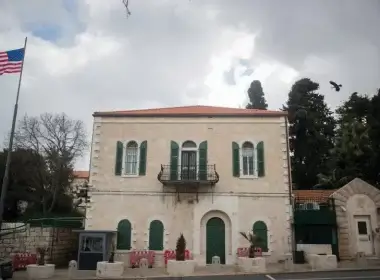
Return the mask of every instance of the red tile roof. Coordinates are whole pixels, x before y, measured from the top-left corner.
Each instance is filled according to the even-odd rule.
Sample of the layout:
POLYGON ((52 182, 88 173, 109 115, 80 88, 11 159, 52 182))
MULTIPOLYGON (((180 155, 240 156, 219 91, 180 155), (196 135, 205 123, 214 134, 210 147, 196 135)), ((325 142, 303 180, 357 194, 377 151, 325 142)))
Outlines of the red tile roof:
POLYGON ((89 171, 75 171, 73 172, 74 178, 81 179, 89 179, 89 171))
POLYGON ((294 197, 299 201, 297 202, 327 202, 328 198, 337 190, 293 190, 294 197))
POLYGON ((247 117, 251 117, 255 116, 266 117, 270 117, 287 116, 287 111, 272 111, 268 110, 248 109, 234 108, 220 107, 197 105, 195 106, 172 107, 166 108, 156 108, 152 109, 132 110, 118 111, 100 112, 96 112, 92 115, 95 117, 99 116, 102 117, 163 117, 167 116, 178 117, 247 117))

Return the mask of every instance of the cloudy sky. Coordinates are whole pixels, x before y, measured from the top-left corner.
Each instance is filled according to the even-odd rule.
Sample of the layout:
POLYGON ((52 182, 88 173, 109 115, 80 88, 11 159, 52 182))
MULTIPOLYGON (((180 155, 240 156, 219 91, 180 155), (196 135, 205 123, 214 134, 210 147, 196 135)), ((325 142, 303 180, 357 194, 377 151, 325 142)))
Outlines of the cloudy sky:
MULTIPOLYGON (((35 115, 45 112, 64 112, 73 118, 84 120, 91 134, 92 112, 97 111, 187 105, 243 106, 247 103, 246 90, 253 79, 261 79, 270 109, 278 109, 284 103, 292 83, 297 79, 307 76, 320 83, 322 92, 330 106, 335 107, 353 91, 372 95, 380 85, 380 0, 357 1, 353 0, 285 0, 129 0, 132 14, 127 20, 122 0, 0 0, 0 50, 8 50, 22 47, 26 35, 28 42, 20 103, 20 117, 24 114, 35 115), (339 94, 329 89, 328 80, 334 80, 344 85, 339 94)), ((0 75, 0 140, 4 138, 10 128, 18 75, 0 75)), ((83 159, 77 163, 77 168, 88 168, 88 159, 83 159)))

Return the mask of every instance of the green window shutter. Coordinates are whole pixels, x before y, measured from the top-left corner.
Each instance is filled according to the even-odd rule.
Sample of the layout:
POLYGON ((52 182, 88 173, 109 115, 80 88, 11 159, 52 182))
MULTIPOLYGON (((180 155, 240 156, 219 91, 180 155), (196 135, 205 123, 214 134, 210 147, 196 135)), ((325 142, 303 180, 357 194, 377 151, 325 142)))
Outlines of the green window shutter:
POLYGON ((235 177, 239 177, 240 173, 240 163, 239 150, 239 146, 236 142, 232 142, 232 157, 233 175, 235 177))
POLYGON ((171 146, 170 165, 170 180, 177 180, 178 176, 178 171, 179 145, 175 141, 171 141, 171 146))
POLYGON ((117 141, 116 150, 115 170, 115 174, 116 176, 120 176, 122 172, 123 153, 123 143, 121 141, 117 141))
POLYGON ((262 221, 258 221, 254 223, 253 227, 253 231, 254 233, 259 239, 258 243, 263 252, 268 252, 268 232, 266 224, 262 221))
POLYGON ((125 218, 125 220, 121 220, 118 224, 117 231, 117 246, 116 246, 118 250, 130 250, 131 248, 131 224, 128 219, 127 221, 125 218))
POLYGON ((164 232, 164 227, 161 221, 157 220, 155 220, 150 223, 149 234, 149 250, 154 250, 159 251, 163 250, 164 232))
POLYGON ((257 144, 257 155, 258 173, 258 177, 264 177, 265 175, 265 170, 264 153, 264 145, 263 141, 262 141, 257 144))
POLYGON ((140 145, 140 154, 139 171, 139 175, 142 176, 146 175, 146 171, 147 157, 147 141, 143 141, 140 145))
POLYGON ((207 145, 207 141, 204 141, 200 143, 199 148, 199 179, 202 180, 207 180, 207 150, 208 146, 207 145))

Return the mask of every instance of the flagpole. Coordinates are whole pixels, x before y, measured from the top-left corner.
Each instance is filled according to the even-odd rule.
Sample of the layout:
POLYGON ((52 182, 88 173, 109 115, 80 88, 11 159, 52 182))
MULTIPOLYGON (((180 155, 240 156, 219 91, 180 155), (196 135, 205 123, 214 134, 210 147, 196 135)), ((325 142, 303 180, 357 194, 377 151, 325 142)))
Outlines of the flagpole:
POLYGON ((20 73, 19 78, 17 91, 16 100, 14 107, 14 108, 11 131, 8 149, 6 164, 3 180, 2 185, 0 200, 0 231, 2 225, 4 209, 5 205, 5 199, 9 182, 9 177, 11 160, 15 130, 16 122, 17 118, 18 106, 20 91, 22 77, 25 57, 27 41, 27 37, 25 37, 24 47, 24 51, 20 73))

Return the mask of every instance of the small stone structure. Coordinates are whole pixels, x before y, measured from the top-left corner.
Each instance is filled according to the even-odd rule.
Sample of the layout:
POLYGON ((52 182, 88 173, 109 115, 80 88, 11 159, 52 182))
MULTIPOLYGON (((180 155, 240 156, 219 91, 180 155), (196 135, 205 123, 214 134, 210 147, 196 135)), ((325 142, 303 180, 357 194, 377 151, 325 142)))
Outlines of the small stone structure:
POLYGON ((167 267, 167 273, 171 276, 177 277, 190 276, 194 273, 196 265, 196 261, 194 260, 186 260, 182 261, 172 260, 168 260, 167 267))
POLYGON ((32 265, 27 265, 27 273, 28 279, 34 280, 35 279, 46 279, 50 278, 54 276, 55 269, 55 265, 53 264, 47 264, 43 265, 31 264, 32 265))
POLYGON ((335 255, 325 255, 309 254, 309 263, 313 271, 314 270, 321 270, 336 269, 337 267, 337 259, 335 255))
POLYGON ((253 258, 243 257, 238 257, 238 266, 240 271, 242 272, 249 273, 253 272, 254 273, 265 273, 266 271, 266 261, 265 257, 257 257, 253 258))
POLYGON ((147 272, 149 268, 149 264, 147 259, 146 258, 142 258, 141 260, 140 258, 139 265, 140 273, 143 275, 145 275, 147 272))
POLYGON ((67 266, 67 264, 71 259, 76 258, 76 254, 78 243, 77 234, 71 231, 73 229, 46 227, 31 227, 27 224, 21 223, 4 223, 2 226, 2 232, 8 233, 0 239, 0 258, 11 257, 13 253, 35 253, 38 246, 46 246, 48 249, 46 257, 46 262, 55 263, 53 264, 67 266))
POLYGON ((97 262, 96 277, 103 278, 111 278, 120 277, 123 275, 124 269, 124 264, 125 263, 116 261, 112 263, 110 263, 107 261, 97 262))
POLYGON ((213 272, 218 272, 220 270, 221 266, 220 257, 218 256, 213 256, 212 258, 212 262, 211 267, 213 272))
POLYGON ((288 271, 292 271, 294 267, 293 254, 291 253, 287 253, 286 255, 285 253, 284 260, 284 270, 288 271))
POLYGON ((78 266, 77 261, 73 260, 72 259, 69 263, 68 272, 68 278, 70 279, 75 278, 77 270, 78 270, 78 266))

